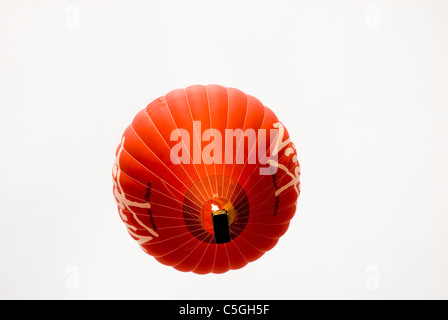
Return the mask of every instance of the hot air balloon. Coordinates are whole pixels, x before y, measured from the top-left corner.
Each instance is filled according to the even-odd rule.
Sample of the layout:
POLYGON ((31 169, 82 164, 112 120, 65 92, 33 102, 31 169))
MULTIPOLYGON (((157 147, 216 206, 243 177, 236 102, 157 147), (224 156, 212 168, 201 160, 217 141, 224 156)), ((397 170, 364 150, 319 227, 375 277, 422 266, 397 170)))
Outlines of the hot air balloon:
POLYGON ((197 86, 174 90, 152 102, 137 114, 125 131, 116 151, 113 169, 113 191, 120 216, 130 235, 144 251, 161 263, 181 271, 201 274, 226 272, 232 269, 238 269, 256 260, 276 245, 282 235, 286 232, 295 213, 297 200, 300 193, 300 169, 296 149, 283 125, 271 110, 254 97, 236 89, 215 85, 197 86))

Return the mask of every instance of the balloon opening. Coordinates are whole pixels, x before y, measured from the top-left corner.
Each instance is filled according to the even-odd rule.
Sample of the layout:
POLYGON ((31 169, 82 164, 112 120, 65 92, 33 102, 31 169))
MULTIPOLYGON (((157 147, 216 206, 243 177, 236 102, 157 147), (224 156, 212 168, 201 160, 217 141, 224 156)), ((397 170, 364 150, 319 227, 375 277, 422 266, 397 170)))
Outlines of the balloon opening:
POLYGON ((220 243, 220 239, 216 239, 215 235, 214 220, 213 216, 220 226, 225 225, 226 219, 230 235, 230 241, 227 237, 228 242, 233 240, 241 234, 245 228, 249 219, 250 207, 248 198, 244 189, 240 184, 224 176, 205 176, 190 186, 184 198, 183 207, 183 215, 186 227, 196 238, 208 244, 216 244, 220 243), (211 213, 225 209, 227 212, 226 217, 220 217, 216 214, 211 213), (208 185, 213 186, 217 186, 217 189, 208 191, 203 187, 208 185), (210 195, 204 199, 203 195, 208 193, 210 195))
POLYGON ((232 225, 235 219, 235 210, 231 202, 224 198, 218 197, 214 198, 210 199, 203 205, 201 212, 201 223, 204 229, 210 234, 215 235, 216 229, 216 220, 221 222, 218 224, 222 224, 224 220, 224 217, 216 217, 214 220, 214 216, 223 215, 227 215, 225 220, 228 228, 232 225))

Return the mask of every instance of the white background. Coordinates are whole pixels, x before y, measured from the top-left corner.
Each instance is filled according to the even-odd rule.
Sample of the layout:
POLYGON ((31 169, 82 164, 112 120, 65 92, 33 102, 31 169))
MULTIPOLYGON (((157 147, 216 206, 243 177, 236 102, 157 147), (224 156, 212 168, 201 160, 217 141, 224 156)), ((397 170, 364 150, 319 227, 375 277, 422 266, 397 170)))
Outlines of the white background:
POLYGON ((381 299, 448 298, 448 58, 448 1, 358 1, 240 1, 77 1, 0 1, 0 298, 61 299, 135 298, 140 299, 381 299), (122 133, 137 112, 167 91, 195 84, 218 84, 237 88, 256 97, 272 109, 286 126, 296 146, 302 170, 302 192, 291 227, 274 249, 241 270, 206 276, 178 272, 145 254, 128 234, 118 214, 112 192, 111 164, 122 133))

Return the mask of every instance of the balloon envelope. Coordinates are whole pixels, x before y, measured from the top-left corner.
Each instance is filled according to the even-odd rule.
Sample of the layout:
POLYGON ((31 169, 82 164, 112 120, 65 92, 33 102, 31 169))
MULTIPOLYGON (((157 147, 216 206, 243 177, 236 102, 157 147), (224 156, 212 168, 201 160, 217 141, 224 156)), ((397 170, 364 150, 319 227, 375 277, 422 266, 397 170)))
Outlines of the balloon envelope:
POLYGON ((222 273, 232 269, 238 269, 255 260, 274 247, 281 236, 285 233, 296 210, 296 204, 300 191, 300 168, 295 147, 291 141, 287 131, 272 111, 255 98, 236 89, 212 85, 174 90, 152 102, 137 114, 125 131, 117 149, 113 169, 113 190, 119 213, 129 233, 142 249, 160 262, 181 271, 189 271, 201 274, 210 273, 222 273))

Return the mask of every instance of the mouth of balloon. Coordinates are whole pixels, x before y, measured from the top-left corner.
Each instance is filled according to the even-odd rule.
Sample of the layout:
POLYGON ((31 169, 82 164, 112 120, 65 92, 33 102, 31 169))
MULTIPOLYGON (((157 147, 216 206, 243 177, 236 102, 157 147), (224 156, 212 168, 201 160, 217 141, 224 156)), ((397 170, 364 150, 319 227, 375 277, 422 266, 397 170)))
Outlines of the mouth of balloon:
POLYGON ((210 176, 199 180, 191 186, 185 196, 183 204, 183 214, 185 223, 190 232, 198 239, 207 243, 221 243, 215 239, 214 221, 213 216, 219 212, 225 212, 227 216, 227 221, 229 228, 230 241, 236 238, 245 228, 247 224, 250 212, 249 200, 243 188, 236 182, 224 176, 210 176), (211 186, 218 186, 212 190, 211 186))
POLYGON ((218 212, 223 210, 227 216, 227 223, 229 227, 233 224, 235 217, 235 210, 232 203, 228 200, 224 198, 218 197, 207 200, 202 207, 201 214, 201 223, 204 229, 211 234, 215 234, 215 232, 213 220, 213 216, 218 212))

